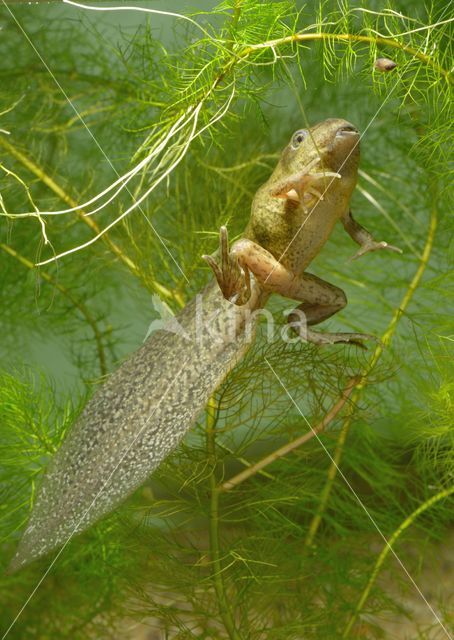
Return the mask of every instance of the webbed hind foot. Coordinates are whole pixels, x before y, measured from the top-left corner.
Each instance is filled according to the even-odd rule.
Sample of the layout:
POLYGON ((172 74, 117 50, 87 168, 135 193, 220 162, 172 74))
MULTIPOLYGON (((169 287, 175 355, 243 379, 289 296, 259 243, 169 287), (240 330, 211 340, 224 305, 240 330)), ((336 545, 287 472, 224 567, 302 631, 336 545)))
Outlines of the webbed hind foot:
POLYGON ((363 349, 368 349, 362 342, 369 340, 379 343, 380 341, 374 335, 359 333, 339 333, 317 332, 307 328, 303 335, 300 334, 302 339, 308 342, 321 346, 330 344, 343 343, 355 344, 363 349))

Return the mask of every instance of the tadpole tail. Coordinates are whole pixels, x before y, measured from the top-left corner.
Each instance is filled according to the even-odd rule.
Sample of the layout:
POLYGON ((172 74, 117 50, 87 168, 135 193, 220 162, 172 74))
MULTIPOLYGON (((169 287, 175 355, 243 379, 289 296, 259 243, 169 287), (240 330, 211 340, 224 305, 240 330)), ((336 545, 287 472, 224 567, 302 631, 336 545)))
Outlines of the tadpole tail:
MULTIPOLYGON (((49 465, 44 477, 26 529, 9 568, 10 573, 56 548, 66 545, 70 539, 119 505, 130 493, 144 482, 149 475, 176 446, 204 408, 210 396, 247 349, 253 337, 253 322, 248 321, 251 305, 237 307, 223 299, 216 284, 211 282, 199 296, 198 304, 194 298, 171 323, 167 330, 158 330, 112 374, 105 384, 96 391, 49 465)), ((255 292, 256 300, 260 299, 260 292, 255 292)))

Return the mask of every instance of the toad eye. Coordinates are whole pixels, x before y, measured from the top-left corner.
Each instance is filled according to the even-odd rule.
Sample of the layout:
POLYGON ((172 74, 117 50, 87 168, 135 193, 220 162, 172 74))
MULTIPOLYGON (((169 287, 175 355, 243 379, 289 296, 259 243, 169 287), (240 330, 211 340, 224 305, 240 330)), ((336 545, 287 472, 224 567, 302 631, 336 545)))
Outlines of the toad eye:
POLYGON ((299 130, 294 133, 292 137, 291 146, 295 149, 304 141, 308 134, 308 130, 299 130))

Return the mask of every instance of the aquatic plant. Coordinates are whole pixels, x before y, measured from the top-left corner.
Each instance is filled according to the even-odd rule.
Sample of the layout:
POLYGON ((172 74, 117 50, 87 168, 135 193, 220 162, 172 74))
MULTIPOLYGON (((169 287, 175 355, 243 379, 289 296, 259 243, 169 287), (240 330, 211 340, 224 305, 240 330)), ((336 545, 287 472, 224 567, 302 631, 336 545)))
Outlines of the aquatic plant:
MULTIPOLYGON (((294 638, 381 637, 386 618, 407 614, 408 592, 420 598, 429 611, 424 626, 414 620, 414 638, 449 637, 449 605, 443 594, 427 597, 419 579, 425 559, 446 534, 452 510, 452 324, 448 294, 450 274, 449 164, 452 121, 451 18, 444 1, 416 7, 404 0, 377 6, 375 2, 272 2, 232 0, 188 14, 168 7, 159 14, 150 2, 134 11, 59 6, 33 7, 8 4, 0 7, 0 220, 1 312, 0 463, 2 566, 7 567, 33 505, 40 477, 91 392, 126 354, 139 347, 153 318, 152 296, 159 296, 166 308, 177 311, 208 281, 209 273, 200 256, 215 249, 219 226, 226 223, 233 238, 242 232, 255 190, 267 177, 292 131, 331 116, 348 118, 363 131, 361 173, 352 207, 366 227, 404 248, 403 256, 369 256, 359 263, 347 261, 354 249, 342 230, 334 234, 313 268, 348 292, 349 306, 330 323, 341 329, 375 332, 383 343, 365 353, 346 345, 320 349, 259 335, 256 346, 228 377, 182 445, 124 505, 85 533, 70 540, 54 563, 52 555, 0 580, 1 628, 7 638, 126 638, 135 620, 158 627, 167 638, 294 638), (375 63, 381 57, 397 64, 389 70, 375 63)), ((287 302, 275 299, 270 306, 278 323, 287 302)))

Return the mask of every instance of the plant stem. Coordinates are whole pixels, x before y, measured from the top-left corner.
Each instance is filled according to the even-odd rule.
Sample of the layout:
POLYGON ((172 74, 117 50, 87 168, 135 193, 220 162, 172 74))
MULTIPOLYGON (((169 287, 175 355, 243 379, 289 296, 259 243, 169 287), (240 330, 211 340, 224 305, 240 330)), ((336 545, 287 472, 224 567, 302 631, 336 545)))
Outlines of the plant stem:
POLYGON ((238 63, 246 60, 250 55, 259 50, 268 48, 272 49, 287 44, 312 41, 321 41, 328 40, 342 42, 362 42, 374 44, 379 44, 400 50, 415 57, 425 64, 431 67, 443 76, 447 82, 454 83, 454 79, 451 71, 434 62, 431 57, 409 46, 405 45, 394 39, 377 36, 368 36, 356 34, 344 33, 337 33, 318 32, 314 33, 298 33, 258 44, 245 47, 237 53, 227 62, 222 67, 221 71, 215 80, 210 90, 217 87, 227 74, 231 72, 238 63))
POLYGON ((372 587, 382 566, 393 546, 401 534, 415 521, 417 517, 440 501, 454 493, 454 486, 436 494, 422 504, 406 518, 394 532, 385 545, 377 560, 369 580, 347 625, 343 633, 342 638, 347 638, 354 624, 370 593, 372 587))
MULTIPOLYGON (((4 138, 4 136, 0 136, 0 143, 6 150, 50 189, 64 202, 72 208, 78 207, 77 202, 38 165, 31 159, 4 138)), ((108 234, 103 234, 102 239, 109 248, 128 268, 136 277, 140 277, 141 271, 139 267, 123 252, 119 246, 108 237, 108 234)), ((88 225, 96 235, 100 233, 100 228, 93 218, 86 215, 82 209, 78 209, 77 214, 81 221, 88 225)), ((176 296, 174 293, 156 281, 151 284, 157 293, 171 299, 175 299, 181 305, 181 298, 176 296)))
MULTIPOLYGON (((99 362, 100 372, 103 376, 107 374, 107 370, 105 352, 102 337, 102 333, 99 329, 95 320, 85 305, 73 296, 71 292, 45 271, 40 270, 39 275, 42 279, 51 284, 63 294, 78 309, 92 329, 95 339, 99 362)), ((11 256, 18 260, 22 264, 29 269, 34 270, 36 266, 26 258, 4 243, 0 243, 0 248, 11 256)))
POLYGON ((349 412, 344 421, 336 446, 332 462, 329 468, 326 482, 320 497, 319 507, 310 524, 305 543, 307 547, 312 546, 326 508, 333 485, 342 456, 344 447, 354 414, 354 408, 358 403, 368 378, 381 356, 384 349, 391 341, 399 321, 409 304, 420 282, 429 261, 437 226, 438 218, 436 204, 436 197, 434 196, 427 238, 423 252, 417 269, 400 304, 395 310, 387 329, 381 338, 381 342, 377 345, 371 358, 364 370, 353 394, 349 412))
POLYGON ((227 491, 232 489, 256 474, 271 463, 293 451, 323 431, 335 418, 344 406, 358 381, 355 377, 349 381, 340 398, 317 425, 308 432, 274 451, 232 478, 226 481, 219 487, 219 491, 227 491))
POLYGON ((223 579, 223 570, 220 558, 219 529, 219 490, 216 479, 216 460, 215 437, 215 430, 218 417, 218 406, 213 396, 207 404, 207 420, 206 431, 208 458, 211 469, 209 480, 211 497, 210 502, 210 553, 213 566, 213 578, 218 604, 219 612, 227 632, 231 640, 242 640, 236 629, 233 615, 228 602, 223 579))
POLYGON ((356 34, 344 33, 334 33, 319 32, 311 33, 295 34, 278 39, 247 47, 239 54, 239 58, 246 58, 255 51, 260 49, 276 47, 294 42, 299 42, 321 40, 330 40, 343 42, 347 41, 356 42, 363 42, 379 44, 403 51, 417 58, 434 69, 446 78, 447 82, 454 83, 454 79, 450 70, 444 68, 433 62, 430 56, 424 54, 413 48, 403 44, 397 40, 390 38, 390 39, 378 36, 368 36, 356 34))
MULTIPOLYGON (((14 157, 60 198, 64 202, 73 208, 78 206, 76 201, 61 187, 38 165, 13 145, 4 139, 4 137, 0 137, 0 144, 14 157)), ((139 268, 128 257, 124 255, 120 248, 107 237, 104 240, 110 248, 128 267, 136 276, 139 272, 139 268)), ((100 229, 96 222, 90 216, 86 216, 83 210, 78 210, 77 214, 82 221, 92 229, 95 233, 99 233, 100 229)))
POLYGON ((231 28, 231 32, 233 32, 237 27, 241 13, 241 8, 242 0, 235 0, 235 3, 232 17, 231 28))

